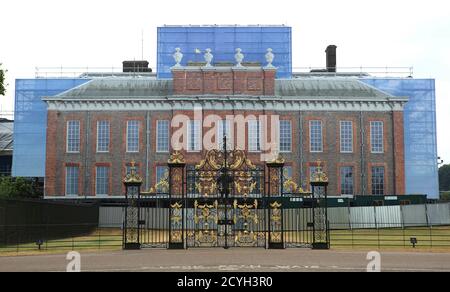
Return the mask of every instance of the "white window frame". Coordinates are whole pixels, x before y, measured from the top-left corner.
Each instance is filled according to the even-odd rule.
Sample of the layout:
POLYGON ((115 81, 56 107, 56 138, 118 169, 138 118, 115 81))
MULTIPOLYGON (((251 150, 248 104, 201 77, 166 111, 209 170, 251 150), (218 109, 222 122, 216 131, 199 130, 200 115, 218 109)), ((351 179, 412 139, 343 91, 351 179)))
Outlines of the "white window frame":
POLYGON ((249 120, 248 123, 248 152, 257 153, 261 152, 262 150, 262 132, 261 121, 259 120, 249 120), (258 143, 259 145, 259 150, 258 147, 258 143), (258 130, 259 127, 259 132, 258 130), (255 141, 252 140, 257 140, 255 141))
POLYGON ((352 166, 342 166, 339 168, 340 176, 340 181, 339 183, 341 187, 340 188, 340 195, 354 195, 355 193, 355 168, 352 166), (351 169, 352 177, 352 182, 351 187, 353 192, 351 193, 344 193, 343 190, 342 186, 343 184, 343 179, 346 179, 343 176, 342 170, 346 168, 350 168, 351 169))
POLYGON ((157 120, 156 129, 156 152, 161 153, 167 153, 169 152, 170 144, 170 122, 167 120, 157 120), (159 148, 161 147, 163 143, 160 144, 160 140, 163 138, 166 138, 166 137, 162 137, 160 131, 160 124, 163 124, 161 123, 166 123, 167 125, 167 145, 168 146, 163 149, 159 148))
POLYGON ((111 170, 109 166, 96 166, 95 169, 96 173, 95 182, 95 196, 98 197, 107 197, 109 196, 111 191, 109 183, 110 182, 111 170), (98 172, 99 168, 102 168, 107 169, 107 173, 108 175, 106 178, 106 188, 107 192, 106 194, 102 194, 98 192, 98 178, 99 180, 98 172))
POLYGON ((280 120, 279 123, 279 151, 282 153, 291 153, 292 151, 292 122, 289 120, 280 120), (289 125, 289 136, 284 138, 287 140, 289 140, 288 145, 289 143, 289 148, 288 150, 284 149, 286 150, 281 149, 282 133, 282 123, 288 123, 289 125))
MULTIPOLYGON (((66 166, 65 169, 65 196, 68 197, 78 197, 80 194, 79 184, 80 174, 80 167, 78 166, 66 166), (69 174, 68 170, 69 168, 72 169, 77 169, 77 178, 74 185, 76 186, 77 191, 76 195, 75 193, 69 194, 68 190, 69 180, 69 174)), ((72 185, 73 181, 69 183, 72 185)), ((73 178, 70 179, 73 180, 73 178)))
POLYGON ((110 123, 108 120, 100 120, 102 121, 97 121, 97 135, 96 152, 99 153, 109 153, 110 149, 110 142, 111 144, 110 136, 110 132, 111 128, 110 123), (107 150, 100 150, 99 148, 100 142, 100 138, 108 139, 107 140, 107 150), (100 125, 103 123, 107 123, 104 125, 107 125, 107 131, 103 134, 107 134, 106 135, 105 137, 100 137, 101 132, 100 129, 100 125))
POLYGON ((78 120, 68 120, 66 124, 66 152, 69 153, 80 153, 81 149, 81 122, 78 120), (71 140, 75 140, 77 139, 78 140, 77 147, 76 145, 77 150, 70 150, 74 145, 71 146, 71 140), (77 131, 76 133, 72 133, 71 127, 73 122, 77 124, 77 131), (72 136, 73 134, 77 134, 77 138, 70 138, 71 134, 72 136))
POLYGON ((353 121, 347 121, 349 120, 345 121, 340 121, 340 152, 343 153, 353 153, 354 151, 354 137, 353 133, 354 129, 353 121), (344 132, 343 130, 344 126, 346 123, 350 123, 350 137, 344 137, 344 134, 349 134, 344 132), (351 150, 345 150, 344 148, 348 147, 350 145, 351 150), (347 140, 350 139, 350 142, 347 140), (345 143, 349 143, 350 144, 345 144, 345 143))
POLYGON ((382 195, 386 195, 386 168, 383 166, 372 166, 371 173, 371 195, 375 196, 382 195), (374 169, 381 169, 383 170, 382 174, 383 174, 382 179, 383 185, 382 183, 383 191, 380 195, 380 193, 374 194, 375 193, 374 182, 374 169))
POLYGON ((218 150, 219 149, 223 149, 224 127, 225 129, 225 134, 227 137, 227 149, 229 150, 233 149, 234 146, 232 134, 231 132, 232 122, 231 120, 219 120, 217 123, 217 132, 216 137, 217 137, 216 141, 218 150))
POLYGON ((309 123, 309 144, 310 152, 313 153, 323 153, 324 149, 323 136, 323 124, 322 120, 310 120, 309 123), (319 122, 320 124, 320 150, 313 150, 313 139, 312 124, 316 122, 319 122))
POLYGON ((202 148, 201 146, 202 138, 202 125, 200 120, 189 120, 187 127, 187 151, 190 152, 200 152, 202 148), (191 138, 192 140, 191 134, 193 134, 194 144, 192 148, 191 146, 191 138), (193 133, 191 133, 191 132, 193 128, 193 133))
POLYGON ((370 147, 371 153, 376 154, 382 154, 385 152, 384 145, 384 122, 382 121, 371 121, 370 124, 370 147), (378 133, 374 133, 374 128, 376 124, 381 125, 377 130, 378 132, 378 130, 382 133, 376 132, 378 133), (378 141, 374 141, 380 138, 381 135, 381 142, 382 143, 373 143, 378 141), (373 144, 377 144, 375 149, 373 144), (381 144, 381 148, 378 148, 380 144, 381 144))
POLYGON ((140 143, 140 121, 138 120, 128 120, 126 126, 126 152, 129 153, 139 153, 140 143), (130 123, 134 122, 132 123, 136 122, 137 126, 137 150, 132 150, 131 152, 129 142, 130 136, 129 138, 130 123))

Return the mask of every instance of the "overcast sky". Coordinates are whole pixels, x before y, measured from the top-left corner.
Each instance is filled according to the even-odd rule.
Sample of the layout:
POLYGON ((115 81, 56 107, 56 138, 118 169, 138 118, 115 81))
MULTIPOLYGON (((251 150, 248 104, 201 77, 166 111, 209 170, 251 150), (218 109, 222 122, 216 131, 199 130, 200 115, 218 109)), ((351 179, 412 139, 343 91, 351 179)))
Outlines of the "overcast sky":
POLYGON ((9 70, 7 77, 9 85, 7 94, 0 102, 1 111, 14 111, 14 82, 15 78, 34 77, 36 66, 119 67, 124 59, 141 59, 141 33, 144 32, 144 56, 155 69, 156 61, 156 28, 165 24, 285 24, 293 27, 293 67, 324 66, 325 59, 324 50, 328 44, 338 45, 338 66, 393 67, 414 66, 414 77, 436 78, 438 137, 438 154, 450 164, 450 58, 450 5, 448 1, 382 0, 299 1, 273 0, 246 1, 168 0, 162 1, 124 0, 2 0, 0 6, 0 63, 9 70))

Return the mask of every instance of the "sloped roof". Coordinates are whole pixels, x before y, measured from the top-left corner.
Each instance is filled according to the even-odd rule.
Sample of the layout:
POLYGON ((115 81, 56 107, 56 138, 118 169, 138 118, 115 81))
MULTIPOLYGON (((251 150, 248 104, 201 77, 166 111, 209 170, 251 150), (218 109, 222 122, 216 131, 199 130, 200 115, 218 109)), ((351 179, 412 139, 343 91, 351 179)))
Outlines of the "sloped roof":
POLYGON ((277 80, 275 91, 275 95, 280 96, 297 96, 320 97, 346 97, 369 98, 389 98, 393 96, 368 85, 354 78, 326 78, 282 80, 277 80))
POLYGON ((133 79, 123 78, 108 78, 106 79, 94 79, 80 86, 57 95, 57 97, 68 98, 108 98, 127 97, 131 98, 136 97, 161 97, 170 95, 172 86, 172 81, 168 80, 144 79, 132 78, 133 79))
MULTIPOLYGON (((330 77, 326 78, 312 78, 285 80, 276 80, 275 93, 275 97, 286 97, 303 99, 312 98, 330 98, 337 99, 341 98, 360 99, 388 99, 394 97, 354 78, 330 77)), ((55 97, 65 99, 106 99, 123 98, 127 99, 151 97, 170 97, 172 94, 172 80, 143 79, 135 78, 131 79, 125 78, 108 78, 106 79, 94 79, 80 86, 62 93, 55 97)))

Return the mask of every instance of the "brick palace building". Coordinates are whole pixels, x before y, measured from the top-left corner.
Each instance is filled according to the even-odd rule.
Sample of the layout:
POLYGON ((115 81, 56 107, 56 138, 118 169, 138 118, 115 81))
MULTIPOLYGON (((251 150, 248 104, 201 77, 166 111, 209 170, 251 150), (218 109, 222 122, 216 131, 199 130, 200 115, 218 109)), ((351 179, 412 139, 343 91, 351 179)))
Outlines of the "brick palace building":
POLYGON ((307 77, 295 79, 277 79, 275 67, 255 64, 245 66, 173 66, 171 79, 110 77, 98 78, 58 95, 43 98, 48 107, 45 188, 45 198, 120 198, 124 196, 122 179, 129 170, 130 162, 134 160, 144 181, 143 188, 147 190, 164 177, 167 161, 171 152, 180 146, 172 144, 172 136, 181 143, 188 167, 192 167, 200 161, 208 147, 220 147, 223 135, 228 135, 232 147, 245 149, 253 163, 264 168, 264 154, 279 153, 286 159, 285 175, 307 188, 310 176, 316 169, 318 160, 322 161, 330 182, 329 196, 359 195, 405 195, 405 179, 403 110, 408 98, 395 97, 351 77, 307 77), (204 136, 213 142, 213 146, 202 143, 204 136))

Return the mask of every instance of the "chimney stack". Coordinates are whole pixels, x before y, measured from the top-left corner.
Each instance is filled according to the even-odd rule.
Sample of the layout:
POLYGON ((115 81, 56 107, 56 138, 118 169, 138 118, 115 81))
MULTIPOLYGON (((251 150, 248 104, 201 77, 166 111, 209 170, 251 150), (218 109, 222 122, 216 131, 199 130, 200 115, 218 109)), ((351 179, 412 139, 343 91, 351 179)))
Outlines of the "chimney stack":
POLYGON ((123 61, 123 72, 126 73, 137 73, 141 72, 148 73, 152 72, 152 70, 153 69, 149 68, 149 62, 144 60, 140 61, 123 61))
POLYGON ((326 50, 326 64, 327 72, 330 72, 335 73, 336 71, 336 50, 337 46, 333 45, 329 45, 326 50))

